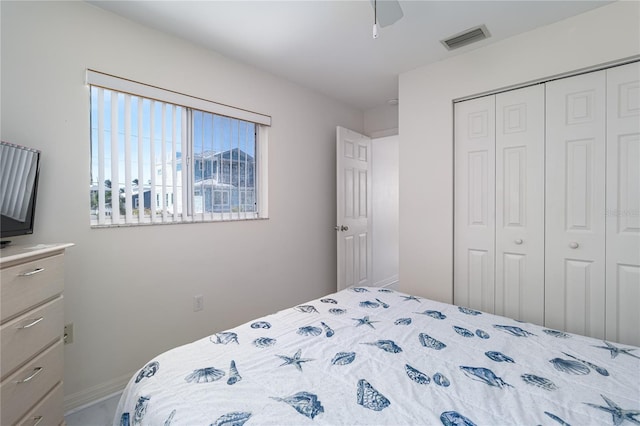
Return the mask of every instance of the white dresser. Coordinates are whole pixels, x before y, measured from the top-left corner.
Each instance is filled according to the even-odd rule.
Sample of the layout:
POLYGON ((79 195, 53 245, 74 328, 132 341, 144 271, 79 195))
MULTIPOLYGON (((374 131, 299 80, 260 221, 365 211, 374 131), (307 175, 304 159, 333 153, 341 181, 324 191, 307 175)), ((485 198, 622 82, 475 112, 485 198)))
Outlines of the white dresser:
POLYGON ((73 244, 43 244, 28 246, 9 246, 0 250, 0 344, 1 348, 0 365, 0 425, 59 425, 64 423, 63 406, 63 341, 64 319, 63 299, 64 277, 64 251, 73 244))

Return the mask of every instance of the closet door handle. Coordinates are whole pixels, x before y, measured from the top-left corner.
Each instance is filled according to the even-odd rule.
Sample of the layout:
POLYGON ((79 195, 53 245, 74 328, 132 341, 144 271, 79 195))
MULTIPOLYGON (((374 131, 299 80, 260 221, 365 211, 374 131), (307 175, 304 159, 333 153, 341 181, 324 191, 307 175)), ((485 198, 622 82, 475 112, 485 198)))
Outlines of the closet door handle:
POLYGON ((513 242, 518 245, 519 245, 523 244, 523 240, 521 239, 517 239, 513 242))
POLYGON ((569 245, 570 248, 573 249, 577 249, 579 246, 580 245, 576 242, 571 242, 569 245))

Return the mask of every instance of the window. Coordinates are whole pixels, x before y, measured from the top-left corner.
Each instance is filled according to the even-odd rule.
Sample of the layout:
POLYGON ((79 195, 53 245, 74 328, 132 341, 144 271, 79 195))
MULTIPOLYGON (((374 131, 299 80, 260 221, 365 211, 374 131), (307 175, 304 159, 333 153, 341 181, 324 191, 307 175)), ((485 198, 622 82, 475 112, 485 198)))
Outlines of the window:
POLYGON ((126 80, 89 70, 86 76, 90 87, 91 113, 91 164, 90 205, 91 225, 106 226, 254 219, 267 217, 266 186, 266 164, 267 128, 270 124, 270 117, 126 80))

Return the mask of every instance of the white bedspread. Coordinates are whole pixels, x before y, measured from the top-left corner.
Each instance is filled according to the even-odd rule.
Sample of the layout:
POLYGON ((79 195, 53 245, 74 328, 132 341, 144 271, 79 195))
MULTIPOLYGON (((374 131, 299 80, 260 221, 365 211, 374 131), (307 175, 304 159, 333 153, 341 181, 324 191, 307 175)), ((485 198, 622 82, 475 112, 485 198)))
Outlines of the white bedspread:
POLYGON ((562 425, 640 425, 640 348, 573 335, 501 317, 378 288, 353 288, 300 305, 168 351, 149 362, 130 381, 119 404, 113 425, 283 425, 287 424, 366 425, 562 425))

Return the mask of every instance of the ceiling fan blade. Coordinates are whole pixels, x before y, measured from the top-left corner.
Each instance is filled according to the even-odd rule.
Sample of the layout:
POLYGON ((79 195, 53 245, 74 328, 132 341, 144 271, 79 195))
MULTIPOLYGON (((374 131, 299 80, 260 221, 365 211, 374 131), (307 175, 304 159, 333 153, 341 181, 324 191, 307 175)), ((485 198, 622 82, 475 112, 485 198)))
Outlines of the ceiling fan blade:
POLYGON ((398 0, 370 0, 372 7, 377 8, 377 20, 379 27, 385 27, 391 25, 396 22, 404 16, 398 0))

